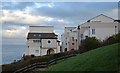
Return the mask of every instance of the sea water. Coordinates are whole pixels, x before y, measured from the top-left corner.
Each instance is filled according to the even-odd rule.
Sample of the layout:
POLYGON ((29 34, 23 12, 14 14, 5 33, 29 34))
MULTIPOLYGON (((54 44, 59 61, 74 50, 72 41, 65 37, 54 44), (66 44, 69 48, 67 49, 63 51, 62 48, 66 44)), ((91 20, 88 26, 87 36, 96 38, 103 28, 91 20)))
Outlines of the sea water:
POLYGON ((2 45, 2 64, 8 64, 14 62, 16 60, 20 60, 22 57, 24 53, 25 55, 26 49, 26 45, 2 45))

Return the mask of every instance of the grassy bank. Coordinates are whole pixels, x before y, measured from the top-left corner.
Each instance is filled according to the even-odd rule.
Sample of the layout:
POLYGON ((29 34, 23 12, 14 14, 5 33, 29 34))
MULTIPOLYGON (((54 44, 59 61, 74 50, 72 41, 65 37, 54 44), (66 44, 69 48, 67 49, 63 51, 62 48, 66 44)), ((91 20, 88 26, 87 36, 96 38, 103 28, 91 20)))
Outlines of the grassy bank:
POLYGON ((67 59, 66 60, 59 63, 48 68, 47 71, 117 71, 118 67, 118 58, 120 59, 120 57, 118 57, 118 53, 118 49, 120 49, 118 46, 119 45, 120 45, 120 44, 112 44, 114 45, 111 45, 99 48, 89 51, 85 53, 83 53, 75 57, 74 57, 67 59))

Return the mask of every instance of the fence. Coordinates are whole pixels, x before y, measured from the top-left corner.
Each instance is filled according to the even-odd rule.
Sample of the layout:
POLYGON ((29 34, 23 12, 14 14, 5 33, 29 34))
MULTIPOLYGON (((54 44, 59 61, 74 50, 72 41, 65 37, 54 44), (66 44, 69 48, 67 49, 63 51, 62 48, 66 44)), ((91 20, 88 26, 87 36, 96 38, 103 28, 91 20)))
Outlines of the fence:
POLYGON ((69 55, 57 58, 49 61, 50 62, 45 62, 35 63, 27 66, 16 71, 13 73, 24 73, 32 70, 36 68, 45 68, 49 66, 57 63, 58 61, 69 58, 70 57, 76 56, 76 54, 71 54, 73 55, 69 55))

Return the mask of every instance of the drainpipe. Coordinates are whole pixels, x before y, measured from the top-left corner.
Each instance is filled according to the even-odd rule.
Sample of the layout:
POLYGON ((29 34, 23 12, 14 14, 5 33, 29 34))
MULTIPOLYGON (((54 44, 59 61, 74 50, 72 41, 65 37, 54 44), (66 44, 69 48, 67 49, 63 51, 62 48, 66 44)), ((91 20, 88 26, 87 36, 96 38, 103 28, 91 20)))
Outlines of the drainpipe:
POLYGON ((88 27, 89 29, 89 38, 90 36, 90 26, 88 27))
POLYGON ((28 46, 29 42, 29 39, 27 39, 27 55, 29 55, 29 46, 28 48, 29 44, 28 46))
POLYGON ((79 25, 77 29, 78 31, 78 48, 76 49, 79 49, 80 45, 80 27, 79 25))
POLYGON ((115 36, 117 33, 117 26, 115 26, 115 36))
POLYGON ((40 38, 40 55, 41 57, 42 47, 42 40, 40 38))

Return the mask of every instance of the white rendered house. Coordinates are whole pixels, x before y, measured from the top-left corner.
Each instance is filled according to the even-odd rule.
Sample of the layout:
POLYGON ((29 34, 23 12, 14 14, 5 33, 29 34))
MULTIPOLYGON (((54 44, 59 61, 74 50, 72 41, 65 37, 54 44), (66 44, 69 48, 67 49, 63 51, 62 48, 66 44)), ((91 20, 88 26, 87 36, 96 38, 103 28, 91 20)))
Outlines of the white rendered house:
POLYGON ((62 50, 63 52, 71 50, 76 50, 77 48, 76 49, 77 45, 77 30, 75 28, 77 27, 65 27, 64 32, 61 36, 62 48, 62 50))
POLYGON ((53 32, 54 28, 53 26, 30 26, 29 28, 29 32, 27 36, 27 47, 28 45, 27 51, 27 55, 32 55, 39 56, 51 54, 55 53, 59 53, 60 51, 60 44, 58 43, 60 43, 57 39, 57 35, 53 32))
POLYGON ((118 33, 119 31, 120 33, 120 29, 117 28, 120 28, 120 20, 116 20, 112 18, 102 14, 99 15, 91 19, 84 23, 79 25, 79 26, 75 28, 76 27, 72 27, 68 28, 70 27, 65 28, 65 30, 61 38, 62 38, 62 49, 64 50, 65 48, 69 49, 66 51, 69 51, 70 50, 72 46, 67 47, 69 46, 67 45, 71 45, 69 44, 73 42, 69 39, 72 37, 74 37, 74 39, 75 39, 77 43, 76 44, 77 47, 75 47, 73 48, 79 49, 81 44, 81 40, 83 40, 87 37, 95 37, 100 40, 103 41, 109 37, 118 33), (72 28, 74 29, 68 30, 69 29, 72 28), (72 31, 77 31, 77 33, 75 32, 72 31), (66 30, 67 29, 67 32, 66 30))
POLYGON ((79 25, 81 31, 79 33, 81 34, 80 38, 81 40, 86 38, 87 37, 95 37, 100 40, 102 41, 113 35, 117 34, 119 30, 118 29, 119 25, 118 27, 118 22, 115 20, 114 19, 102 14, 99 15, 89 20, 83 24, 79 25))

